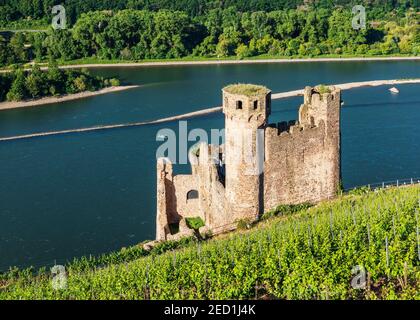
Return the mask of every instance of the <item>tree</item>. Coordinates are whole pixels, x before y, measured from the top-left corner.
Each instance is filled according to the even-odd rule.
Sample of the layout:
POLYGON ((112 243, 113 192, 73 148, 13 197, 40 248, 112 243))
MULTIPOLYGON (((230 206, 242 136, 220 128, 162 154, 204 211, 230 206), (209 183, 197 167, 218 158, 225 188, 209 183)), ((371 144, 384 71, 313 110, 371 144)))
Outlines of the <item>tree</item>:
POLYGON ((16 32, 12 37, 9 44, 10 49, 13 56, 13 61, 16 62, 24 62, 28 61, 28 56, 27 51, 25 45, 25 37, 23 33, 21 32, 16 32))
POLYGON ((73 39, 71 31, 67 30, 55 30, 50 32, 45 40, 49 55, 54 57, 56 59, 70 60, 75 58, 80 57, 80 49, 77 45, 77 42, 73 39))
POLYGON ((7 92, 10 90, 12 80, 9 74, 2 74, 4 75, 0 75, 0 102, 5 100, 7 92))
POLYGON ((272 46, 275 40, 270 35, 266 35, 262 38, 258 38, 258 39, 253 38, 250 43, 250 47, 251 51, 257 54, 263 54, 268 53, 268 52, 272 46))
MULTIPOLYGON (((124 50, 130 50, 139 43, 150 43, 153 38, 153 32, 154 26, 153 15, 149 12, 145 11, 127 10, 117 12, 114 16, 111 17, 108 25, 104 30, 106 42, 108 47, 112 48, 111 54, 114 58, 119 57, 124 50)), ((137 51, 137 55, 146 56, 149 52, 141 52, 137 51)), ((147 44, 143 49, 145 51, 149 51, 147 44)))
POLYGON ((203 23, 206 28, 209 35, 210 36, 214 38, 218 38, 223 31, 222 26, 222 10, 219 8, 210 10, 206 15, 205 15, 203 23))
POLYGON ((386 55, 395 53, 399 52, 399 48, 396 41, 393 37, 387 37, 386 41, 380 45, 380 48, 382 52, 382 54, 386 55))
POLYGON ((329 20, 328 38, 332 41, 333 45, 333 49, 336 53, 338 48, 343 53, 354 53, 356 50, 358 45, 363 44, 367 42, 366 36, 368 31, 370 27, 366 25, 367 29, 354 30, 351 24, 352 20, 351 12, 347 11, 339 10, 334 10, 329 20))
POLYGON ((299 34, 299 18, 301 17, 292 11, 287 12, 279 11, 273 11, 275 12, 270 12, 268 16, 274 26, 273 35, 276 39, 283 40, 288 40, 297 37, 299 34))
POLYGON ((86 91, 88 87, 87 82, 87 78, 85 75, 81 75, 79 76, 73 80, 74 86, 76 90, 76 92, 81 92, 86 91))
POLYGON ((115 78, 113 78, 109 80, 110 87, 111 86, 120 86, 120 80, 115 78))
POLYGON ((156 58, 170 58, 179 57, 188 54, 187 46, 185 41, 186 37, 186 33, 191 22, 189 18, 185 13, 179 12, 172 12, 165 10, 161 10, 154 15, 154 19, 155 33, 154 38, 151 44, 150 53, 151 57, 156 58))
POLYGON ((271 35, 271 27, 268 21, 268 14, 265 12, 259 11, 257 12, 245 12, 242 16, 241 21, 241 25, 244 30, 247 37, 256 39, 260 39, 266 36, 271 35))
POLYGON ((212 35, 211 35, 207 37, 193 50, 193 55, 197 56, 206 57, 214 56, 216 54, 216 50, 217 38, 212 35))
POLYGON ((112 16, 112 12, 102 12, 90 12, 82 15, 77 21, 73 28, 72 33, 74 40, 80 44, 80 51, 82 56, 87 57, 94 55, 97 55, 101 48, 105 48, 107 45, 105 30, 107 27, 112 16))
POLYGON ((48 92, 53 95, 54 95, 66 92, 65 91, 64 83, 65 81, 63 72, 59 69, 57 63, 52 56, 49 60, 47 75, 48 85, 48 92))
POLYGON ((38 33, 33 33, 30 38, 30 42, 31 42, 33 47, 32 49, 34 57, 37 62, 41 62, 44 57, 46 53, 46 49, 44 43, 46 37, 46 33, 42 32, 36 32, 38 33))
POLYGON ((45 83, 46 81, 44 73, 40 70, 39 66, 35 64, 32 68, 31 72, 30 72, 26 78, 26 86, 28 93, 32 98, 36 98, 44 94, 45 88, 45 83))
POLYGON ((297 39, 291 39, 288 43, 287 47, 285 51, 285 55, 289 56, 293 55, 297 55, 300 45, 300 41, 297 39))
POLYGON ((7 43, 5 39, 0 34, 0 66, 9 64, 8 63, 10 57, 9 48, 7 43))
POLYGON ((234 27, 230 27, 225 29, 223 34, 219 37, 219 41, 216 47, 216 55, 219 57, 225 57, 234 55, 235 53, 236 48, 242 43, 240 35, 241 35, 239 31, 237 31, 234 27))
POLYGON ((253 53, 248 46, 244 44, 240 44, 236 50, 236 55, 241 59, 252 56, 253 54, 253 53))
POLYGON ((16 20, 18 15, 15 8, 12 7, 11 4, 6 4, 2 6, 0 6, 0 25, 4 26, 11 22, 12 21, 16 20))
POLYGON ((241 17, 238 11, 235 7, 232 6, 222 11, 222 29, 224 33, 227 29, 236 31, 236 32, 240 30, 240 19, 241 17))
POLYGON ((283 56, 287 47, 287 45, 285 41, 281 41, 276 39, 274 39, 272 44, 268 52, 270 56, 271 55, 274 56, 274 55, 283 56))
POLYGON ((10 101, 20 101, 26 98, 27 93, 26 90, 26 84, 24 72, 22 69, 17 69, 14 73, 13 75, 14 79, 11 87, 8 93, 7 94, 7 100, 10 101))

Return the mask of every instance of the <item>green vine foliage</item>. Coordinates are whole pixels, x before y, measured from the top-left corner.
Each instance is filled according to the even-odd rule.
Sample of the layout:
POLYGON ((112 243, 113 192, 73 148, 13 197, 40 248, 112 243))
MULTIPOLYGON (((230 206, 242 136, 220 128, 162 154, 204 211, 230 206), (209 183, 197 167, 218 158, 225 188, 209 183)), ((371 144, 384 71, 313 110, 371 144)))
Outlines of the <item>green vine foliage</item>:
POLYGON ((191 242, 160 254, 152 254, 141 258, 109 260, 108 264, 86 266, 82 263, 70 265, 68 271, 67 288, 63 290, 54 290, 51 284, 51 275, 45 272, 35 276, 29 273, 3 280, 0 284, 0 299, 234 299, 257 298, 304 299, 420 299, 419 245, 418 240, 420 186, 412 186, 372 191, 358 195, 349 195, 286 215, 275 216, 246 231, 242 230, 224 237, 204 242, 191 242), (363 288, 353 288, 352 283, 354 266, 362 267, 366 272, 363 288))

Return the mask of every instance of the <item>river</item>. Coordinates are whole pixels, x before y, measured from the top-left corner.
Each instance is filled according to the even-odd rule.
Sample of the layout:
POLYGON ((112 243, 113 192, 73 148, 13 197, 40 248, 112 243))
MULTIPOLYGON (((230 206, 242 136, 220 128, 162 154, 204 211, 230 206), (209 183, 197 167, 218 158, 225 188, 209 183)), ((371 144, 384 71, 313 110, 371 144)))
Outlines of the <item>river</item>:
MULTIPOLYGON (((156 133, 163 128, 178 129, 178 121, 160 124, 0 142, 0 271, 10 266, 51 265, 84 255, 105 253, 155 237, 155 152, 160 143, 156 141, 156 133)), ((386 79, 416 78, 420 75, 420 61, 382 61, 352 62, 287 63, 275 64, 235 65, 168 66, 91 69, 94 74, 121 78, 125 83, 142 85, 136 89, 40 107, 0 111, 0 137, 122 123, 148 121, 221 105, 221 88, 229 83, 246 82, 266 85, 274 92, 294 90, 310 85, 386 79)), ((342 124, 342 172, 344 188, 395 179, 420 177, 420 85, 401 85, 399 94, 393 95, 384 87, 354 89, 343 93, 342 124)), ((298 107, 302 101, 301 97, 273 101, 271 121, 296 120, 298 107)), ((188 128, 224 128, 223 114, 217 113, 188 120, 188 128)), ((176 167, 178 172, 188 172, 188 165, 176 167)))

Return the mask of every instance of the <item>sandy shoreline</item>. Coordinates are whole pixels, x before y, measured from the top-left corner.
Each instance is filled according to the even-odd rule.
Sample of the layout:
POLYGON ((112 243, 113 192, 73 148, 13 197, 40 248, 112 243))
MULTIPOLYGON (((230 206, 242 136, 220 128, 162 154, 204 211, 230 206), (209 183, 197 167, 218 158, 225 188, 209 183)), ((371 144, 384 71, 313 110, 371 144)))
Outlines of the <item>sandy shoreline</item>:
MULTIPOLYGON (((408 56, 406 57, 360 57, 338 58, 304 58, 286 59, 282 58, 276 59, 264 59, 224 60, 196 60, 174 61, 139 62, 119 63, 100 63, 84 64, 62 65, 58 67, 61 69, 86 68, 101 68, 124 67, 142 67, 165 66, 182 66, 199 65, 250 64, 282 63, 300 63, 305 62, 305 63, 328 62, 357 62, 380 61, 420 61, 420 56, 408 56)), ((0 73, 10 72, 10 70, 1 69, 0 73)), ((48 67, 41 67, 41 70, 46 70, 48 67)), ((24 70, 30 70, 29 68, 24 70)))
MULTIPOLYGON (((375 80, 371 81, 353 82, 341 84, 334 84, 332 85, 343 90, 347 90, 356 88, 367 87, 372 87, 388 85, 416 84, 420 84, 420 79, 396 79, 392 80, 375 80)), ((288 92, 276 93, 272 94, 272 98, 273 100, 299 96, 304 94, 304 88, 299 90, 289 91, 288 92)))
POLYGON ((277 59, 233 60, 214 60, 192 61, 177 61, 155 62, 140 62, 126 63, 104 64, 85 64, 62 66, 60 67, 64 69, 75 68, 95 68, 118 67, 139 67, 162 66, 177 66, 200 65, 236 64, 252 64, 275 63, 296 63, 307 62, 311 63, 316 62, 331 62, 356 61, 360 62, 367 61, 395 61, 416 60, 420 60, 420 57, 416 57, 389 57, 347 58, 307 58, 285 59, 277 59))
POLYGON ((0 102, 0 111, 4 110, 29 107, 45 105, 75 100, 104 94, 126 90, 139 87, 138 85, 132 85, 130 86, 119 86, 109 87, 96 91, 91 92, 89 91, 73 94, 64 95, 56 97, 46 97, 34 100, 21 101, 17 102, 0 102))

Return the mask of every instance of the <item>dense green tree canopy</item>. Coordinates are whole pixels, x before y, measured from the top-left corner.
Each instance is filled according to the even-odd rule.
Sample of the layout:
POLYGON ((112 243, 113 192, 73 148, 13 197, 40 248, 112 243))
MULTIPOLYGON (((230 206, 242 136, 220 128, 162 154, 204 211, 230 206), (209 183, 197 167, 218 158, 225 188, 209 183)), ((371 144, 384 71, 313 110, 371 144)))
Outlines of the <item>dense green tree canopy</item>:
POLYGON ((218 8, 223 9, 231 7, 236 7, 238 11, 242 12, 265 11, 271 11, 289 9, 295 9, 302 6, 319 9, 324 8, 331 9, 337 6, 341 6, 348 7, 357 4, 362 4, 369 8, 369 12, 375 16, 380 15, 395 9, 403 14, 408 8, 413 7, 418 9, 420 5, 418 0, 18 0, 0 0, 0 25, 5 25, 9 22, 21 19, 44 19, 44 21, 50 20, 52 5, 61 4, 66 8, 69 22, 73 23, 84 13, 91 11, 133 9, 141 10, 142 9, 154 11, 164 9, 168 9, 174 11, 184 11, 192 17, 200 16, 208 12, 209 10, 218 8))
POLYGON ((30 71, 25 71, 21 68, 17 68, 9 73, 0 74, 0 102, 5 100, 12 101, 19 101, 27 99, 41 98, 45 96, 76 93, 86 91, 94 91, 109 86, 119 86, 119 80, 115 79, 106 79, 90 75, 86 70, 79 71, 73 70, 60 70, 55 61, 51 59, 48 70, 43 72, 36 63, 30 71))
POLYGON ((328 6, 329 1, 306 1, 305 3, 324 7, 310 9, 306 6, 295 9, 268 11, 253 11, 241 12, 235 7, 210 9, 198 17, 192 17, 184 11, 173 11, 165 9, 157 11, 130 9, 84 12, 71 28, 33 33, 16 32, 0 38, 0 65, 18 64, 33 60, 40 62, 53 58, 61 61, 87 58, 132 60, 181 58, 188 56, 213 57, 223 57, 236 56, 242 58, 258 55, 283 56, 356 55, 419 54, 419 16, 415 10, 407 8, 403 16, 391 14, 385 18, 369 19, 365 29, 355 30, 352 26, 353 13, 350 8, 343 7, 330 10, 328 6))

